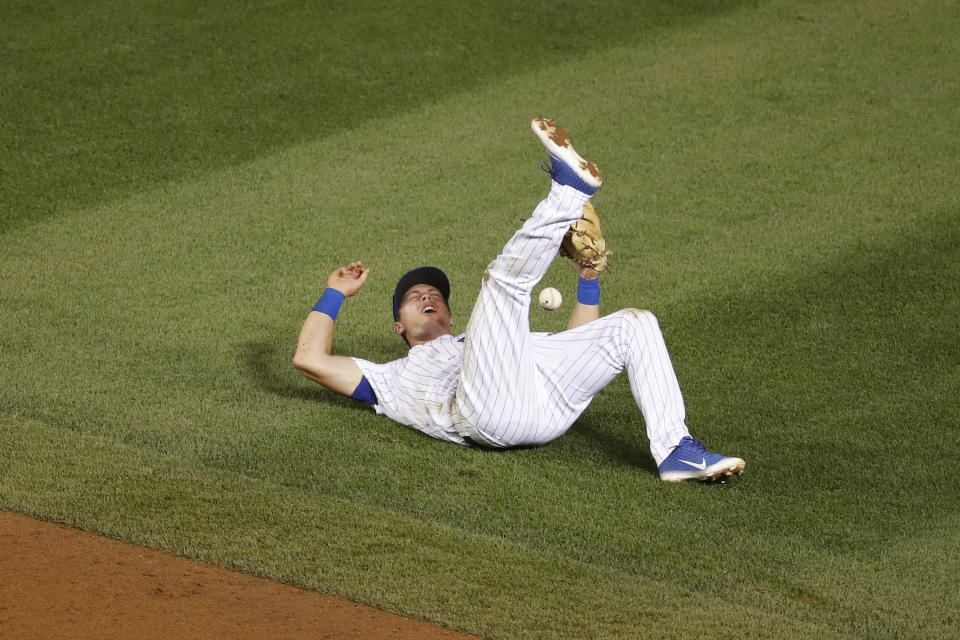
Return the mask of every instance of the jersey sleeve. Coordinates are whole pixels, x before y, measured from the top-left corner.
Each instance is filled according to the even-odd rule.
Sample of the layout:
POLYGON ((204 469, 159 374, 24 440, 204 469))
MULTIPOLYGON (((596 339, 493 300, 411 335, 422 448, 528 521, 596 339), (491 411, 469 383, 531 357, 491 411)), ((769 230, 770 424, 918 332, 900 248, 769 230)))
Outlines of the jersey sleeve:
POLYGON ((351 357, 361 370, 362 376, 361 381, 351 396, 361 401, 371 405, 378 414, 384 413, 386 408, 395 402, 394 394, 388 382, 390 378, 387 374, 389 370, 389 364, 376 363, 357 357, 351 357), (363 386, 368 386, 370 390, 369 395, 364 395, 363 386), (365 400, 364 397, 373 400, 371 401, 365 400))
POLYGON ((370 405, 374 405, 378 404, 377 397, 365 374, 356 388, 353 392, 350 397, 370 405))

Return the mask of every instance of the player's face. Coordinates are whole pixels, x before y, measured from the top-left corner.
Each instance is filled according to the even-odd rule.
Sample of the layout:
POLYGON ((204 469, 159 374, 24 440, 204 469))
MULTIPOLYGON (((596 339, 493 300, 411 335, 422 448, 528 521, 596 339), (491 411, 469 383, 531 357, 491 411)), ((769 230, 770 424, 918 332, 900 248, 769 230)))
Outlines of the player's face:
POLYGON ((394 327, 396 333, 405 335, 410 344, 414 345, 429 341, 439 336, 451 333, 453 324, 450 311, 440 291, 430 285, 415 285, 408 290, 402 300, 399 308, 398 319, 394 327))

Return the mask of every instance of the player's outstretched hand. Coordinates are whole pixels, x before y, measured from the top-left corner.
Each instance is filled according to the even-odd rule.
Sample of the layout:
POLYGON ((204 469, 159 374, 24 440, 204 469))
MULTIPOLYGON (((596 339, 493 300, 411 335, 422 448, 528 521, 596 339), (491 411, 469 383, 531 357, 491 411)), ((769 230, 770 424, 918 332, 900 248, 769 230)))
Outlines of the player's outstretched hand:
POLYGON ((370 272, 369 268, 363 268, 362 262, 357 261, 336 270, 328 277, 328 287, 338 290, 347 297, 353 296, 358 292, 365 282, 370 272))
POLYGON ((580 276, 587 280, 593 280, 598 278, 599 274, 597 271, 590 267, 582 265, 576 262, 572 262, 574 268, 580 276))

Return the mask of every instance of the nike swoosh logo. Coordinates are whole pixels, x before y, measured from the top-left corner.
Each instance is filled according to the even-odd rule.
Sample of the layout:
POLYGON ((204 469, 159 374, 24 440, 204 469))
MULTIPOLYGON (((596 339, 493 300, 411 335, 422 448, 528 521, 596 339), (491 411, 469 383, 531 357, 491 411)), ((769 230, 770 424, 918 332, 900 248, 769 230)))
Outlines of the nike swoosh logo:
POLYGON ((704 470, 707 466, 705 458, 702 458, 701 463, 694 463, 689 461, 683 460, 679 461, 683 463, 695 468, 699 470, 704 470))

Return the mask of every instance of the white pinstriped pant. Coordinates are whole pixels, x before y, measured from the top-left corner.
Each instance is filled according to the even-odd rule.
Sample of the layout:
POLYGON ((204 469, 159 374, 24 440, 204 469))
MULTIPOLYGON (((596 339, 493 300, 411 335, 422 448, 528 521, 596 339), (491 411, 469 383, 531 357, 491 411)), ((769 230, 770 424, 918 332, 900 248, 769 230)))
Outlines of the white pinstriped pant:
POLYGON ((679 385, 656 319, 650 312, 633 309, 622 310, 572 330, 550 335, 529 332, 529 312, 532 292, 556 256, 564 233, 580 216, 588 196, 572 188, 552 183, 550 192, 486 270, 480 292, 466 330, 462 370, 458 380, 453 417, 456 430, 483 444, 499 447, 539 444, 551 441, 566 432, 600 390, 626 368, 634 398, 644 418, 651 451, 658 465, 688 432, 685 422, 685 409, 679 385))

